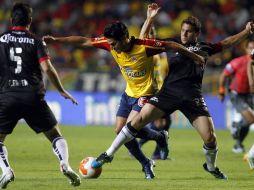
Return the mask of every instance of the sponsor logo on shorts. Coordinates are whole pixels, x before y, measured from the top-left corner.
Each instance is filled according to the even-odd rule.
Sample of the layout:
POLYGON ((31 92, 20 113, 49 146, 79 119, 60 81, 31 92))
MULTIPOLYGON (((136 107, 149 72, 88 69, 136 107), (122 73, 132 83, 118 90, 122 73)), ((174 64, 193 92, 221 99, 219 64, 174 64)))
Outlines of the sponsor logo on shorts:
POLYGON ((149 100, 156 102, 159 102, 157 97, 153 97, 149 100))

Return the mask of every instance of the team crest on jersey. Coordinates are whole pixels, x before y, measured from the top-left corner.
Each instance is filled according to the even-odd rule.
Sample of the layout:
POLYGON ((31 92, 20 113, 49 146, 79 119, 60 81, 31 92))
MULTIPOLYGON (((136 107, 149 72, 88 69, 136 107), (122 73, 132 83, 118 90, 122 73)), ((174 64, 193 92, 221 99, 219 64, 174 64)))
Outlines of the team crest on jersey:
POLYGON ((138 100, 138 104, 141 108, 142 107, 148 102, 148 98, 146 97, 140 97, 138 100))
POLYGON ((134 56, 133 56, 129 59, 131 59, 131 62, 137 62, 137 58, 134 56))
POLYGON ((160 47, 162 46, 162 43, 158 41, 156 41, 155 44, 155 46, 160 47))

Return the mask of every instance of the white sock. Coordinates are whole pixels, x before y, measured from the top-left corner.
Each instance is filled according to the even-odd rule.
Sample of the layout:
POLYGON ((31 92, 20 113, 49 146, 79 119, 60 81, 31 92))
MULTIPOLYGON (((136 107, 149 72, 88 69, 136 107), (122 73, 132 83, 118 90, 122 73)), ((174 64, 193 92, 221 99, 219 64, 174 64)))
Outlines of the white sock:
POLYGON ((1 143, 0 144, 0 166, 2 170, 2 173, 5 173, 11 169, 10 166, 8 159, 8 152, 6 147, 1 143))
POLYGON ((248 153, 248 155, 250 158, 254 158, 254 143, 248 153))
POLYGON ((207 167, 209 171, 214 171, 216 167, 216 162, 218 149, 217 147, 213 149, 208 149, 207 147, 203 147, 203 150, 205 154, 206 158, 207 167))
POLYGON ((134 137, 130 131, 129 130, 127 126, 124 126, 120 132, 114 140, 110 147, 106 152, 108 156, 112 156, 121 146, 127 142, 131 141, 134 137))
POLYGON ((63 137, 59 137, 55 139, 54 139, 52 143, 53 147, 53 151, 58 158, 60 162, 60 164, 64 163, 65 164, 68 166, 69 166, 69 162, 68 161, 69 157, 68 150, 68 146, 66 141, 63 137))

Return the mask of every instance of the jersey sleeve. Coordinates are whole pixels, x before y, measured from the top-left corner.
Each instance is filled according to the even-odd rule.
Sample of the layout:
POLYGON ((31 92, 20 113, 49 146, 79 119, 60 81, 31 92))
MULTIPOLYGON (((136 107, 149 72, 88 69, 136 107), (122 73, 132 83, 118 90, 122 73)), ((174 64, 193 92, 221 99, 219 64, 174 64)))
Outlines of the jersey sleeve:
POLYGON ((107 38, 101 37, 103 38, 92 38, 91 41, 91 45, 94 47, 106 50, 107 51, 111 51, 110 45, 109 44, 106 39, 107 38))
POLYGON ((213 43, 207 43, 207 46, 203 46, 207 48, 206 50, 210 56, 214 54, 218 53, 222 51, 222 45, 220 42, 218 43, 211 44, 213 43))
POLYGON ((149 57, 154 55, 159 54, 166 51, 165 44, 167 43, 164 41, 157 40, 151 39, 142 39, 144 40, 139 40, 139 42, 137 42, 145 46, 147 56, 149 57))
POLYGON ((225 71, 223 71, 226 76, 233 75, 231 74, 235 73, 236 70, 240 68, 238 67, 241 67, 241 63, 240 65, 239 62, 240 64, 239 59, 235 58, 237 59, 234 59, 227 64, 224 70, 225 71))
POLYGON ((50 58, 49 56, 49 52, 47 46, 45 42, 41 40, 38 40, 37 43, 37 55, 39 63, 44 62, 42 61, 46 61, 45 60, 50 58))

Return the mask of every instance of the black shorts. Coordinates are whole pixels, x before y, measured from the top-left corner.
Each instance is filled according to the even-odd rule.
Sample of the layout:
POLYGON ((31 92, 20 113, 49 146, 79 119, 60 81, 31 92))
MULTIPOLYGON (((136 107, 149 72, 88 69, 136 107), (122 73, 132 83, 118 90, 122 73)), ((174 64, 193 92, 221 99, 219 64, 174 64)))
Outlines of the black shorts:
POLYGON ((11 134, 18 121, 23 118, 27 123, 36 133, 43 132, 47 131, 53 128, 57 123, 57 121, 54 115, 44 99, 41 97, 37 96, 32 93, 20 93, 9 92, 7 93, 1 93, 0 96, 0 133, 7 134, 11 134))
POLYGON ((207 107, 205 102, 204 99, 201 94, 197 93, 193 93, 187 92, 182 91, 181 93, 174 93, 173 89, 168 90, 164 90, 162 89, 159 93, 151 98, 150 99, 148 103, 149 103, 155 106, 164 112, 165 112, 166 115, 170 115, 172 113, 177 110, 181 111, 187 118, 190 122, 191 124, 197 117, 201 116, 205 116, 210 117, 210 114, 207 107))

